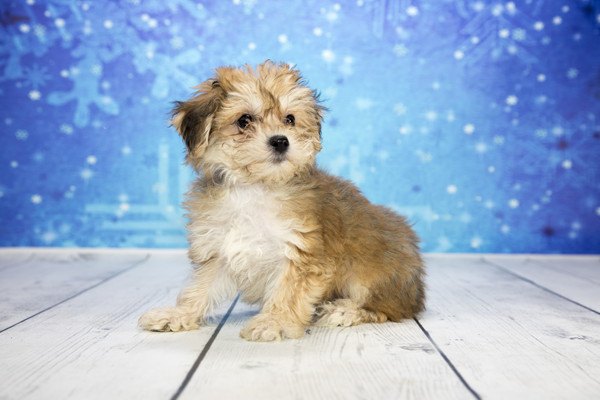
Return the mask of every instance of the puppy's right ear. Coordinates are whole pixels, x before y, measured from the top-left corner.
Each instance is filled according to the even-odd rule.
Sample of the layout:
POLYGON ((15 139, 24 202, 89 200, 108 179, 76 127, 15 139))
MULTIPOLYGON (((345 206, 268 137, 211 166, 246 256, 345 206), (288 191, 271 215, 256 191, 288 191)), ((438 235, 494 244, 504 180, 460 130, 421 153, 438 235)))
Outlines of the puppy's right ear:
POLYGON ((207 147, 212 128, 212 124, 214 115, 218 110, 225 95, 224 91, 217 80, 208 80, 197 87, 198 90, 195 96, 189 100, 184 102, 175 102, 175 106, 172 113, 171 125, 175 127, 185 142, 188 151, 187 160, 193 164, 197 164, 207 147))

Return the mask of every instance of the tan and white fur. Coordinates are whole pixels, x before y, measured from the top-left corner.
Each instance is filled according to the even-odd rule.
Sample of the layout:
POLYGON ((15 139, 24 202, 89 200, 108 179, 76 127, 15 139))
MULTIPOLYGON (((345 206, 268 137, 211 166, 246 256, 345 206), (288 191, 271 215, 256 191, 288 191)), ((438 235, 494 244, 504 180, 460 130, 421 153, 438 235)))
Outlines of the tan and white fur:
POLYGON ((175 306, 150 310, 141 316, 138 324, 145 329, 155 331, 176 331, 196 329, 216 305, 240 293, 242 301, 261 305, 261 311, 249 321, 239 334, 247 340, 270 341, 285 338, 300 338, 310 324, 325 326, 347 326, 365 323, 395 321, 413 317, 424 308, 424 266, 419 252, 417 236, 403 218, 387 208, 371 204, 352 183, 327 174, 316 166, 315 159, 321 148, 321 124, 324 110, 314 92, 306 86, 298 71, 285 64, 276 64, 268 61, 255 68, 217 68, 215 77, 201 84, 195 96, 174 106, 172 123, 187 145, 186 161, 199 173, 184 204, 188 212, 189 256, 194 268, 190 282, 180 293, 175 306))

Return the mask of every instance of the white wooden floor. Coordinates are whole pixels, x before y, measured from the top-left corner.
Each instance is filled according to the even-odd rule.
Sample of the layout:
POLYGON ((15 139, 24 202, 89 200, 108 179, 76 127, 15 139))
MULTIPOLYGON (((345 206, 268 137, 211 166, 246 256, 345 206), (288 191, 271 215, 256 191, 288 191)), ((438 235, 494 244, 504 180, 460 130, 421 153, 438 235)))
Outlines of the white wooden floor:
POLYGON ((136 328, 137 317, 149 307, 172 303, 189 270, 185 251, 54 250, 0 249, 0 399, 363 399, 600 399, 600 256, 494 256, 428 255, 428 309, 418 320, 343 328, 312 328, 306 338, 275 343, 250 343, 239 338, 238 331, 256 309, 240 303, 226 304, 212 323, 196 331, 181 333, 149 333, 136 328))

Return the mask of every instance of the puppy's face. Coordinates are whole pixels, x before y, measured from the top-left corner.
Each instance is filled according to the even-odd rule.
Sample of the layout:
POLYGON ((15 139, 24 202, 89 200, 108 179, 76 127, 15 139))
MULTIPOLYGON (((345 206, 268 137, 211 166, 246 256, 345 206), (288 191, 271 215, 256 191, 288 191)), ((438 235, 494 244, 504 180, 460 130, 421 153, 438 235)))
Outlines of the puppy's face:
POLYGON ((218 181, 227 180, 246 183, 283 183, 314 165, 316 155, 320 149, 320 131, 323 109, 319 104, 314 92, 305 86, 298 72, 285 64, 279 65, 267 62, 254 69, 248 67, 240 69, 226 67, 217 69, 215 77, 201 84, 195 97, 185 102, 178 102, 173 112, 172 122, 186 143, 188 153, 186 159, 196 169, 218 181))

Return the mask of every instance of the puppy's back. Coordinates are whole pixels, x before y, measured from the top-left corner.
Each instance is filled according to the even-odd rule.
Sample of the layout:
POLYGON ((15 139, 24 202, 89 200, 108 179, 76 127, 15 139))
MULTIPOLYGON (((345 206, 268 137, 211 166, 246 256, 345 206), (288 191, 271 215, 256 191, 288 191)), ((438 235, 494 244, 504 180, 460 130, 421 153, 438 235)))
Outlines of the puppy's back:
POLYGON ((353 295, 357 292, 357 288, 368 294, 359 299, 367 310, 383 312, 392 322, 412 317, 424 309, 424 266, 420 256, 417 236, 404 218, 388 208, 370 203, 351 182, 329 175, 321 170, 314 176, 318 183, 317 187, 326 258, 335 263, 336 277, 334 297, 353 295))

